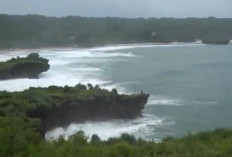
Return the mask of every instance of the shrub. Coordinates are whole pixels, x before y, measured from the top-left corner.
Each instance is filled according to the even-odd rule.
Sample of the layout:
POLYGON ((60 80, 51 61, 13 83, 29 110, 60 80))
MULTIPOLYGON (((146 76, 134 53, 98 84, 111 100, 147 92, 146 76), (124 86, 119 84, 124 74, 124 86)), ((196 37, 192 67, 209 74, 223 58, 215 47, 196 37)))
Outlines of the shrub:
POLYGON ((97 145, 95 144, 100 144, 101 142, 101 140, 99 136, 95 134, 93 135, 92 135, 91 139, 91 143, 97 145))
POLYGON ((86 136, 85 135, 83 131, 80 131, 70 137, 69 139, 73 144, 77 146, 78 145, 87 144, 88 137, 86 136))
POLYGON ((123 133, 120 138, 120 139, 129 143, 130 144, 135 144, 137 142, 137 138, 136 140, 135 136, 125 133, 123 133))
POLYGON ((111 93, 114 95, 118 95, 118 91, 116 89, 112 89, 111 93))

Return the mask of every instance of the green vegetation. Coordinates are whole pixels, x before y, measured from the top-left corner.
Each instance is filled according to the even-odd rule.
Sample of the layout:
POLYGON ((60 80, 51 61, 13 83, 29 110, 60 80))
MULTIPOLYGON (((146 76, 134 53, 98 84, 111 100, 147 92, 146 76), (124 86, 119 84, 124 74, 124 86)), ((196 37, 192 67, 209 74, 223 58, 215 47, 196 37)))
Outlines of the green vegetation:
POLYGON ((51 142, 46 142, 41 136, 35 128, 31 125, 29 120, 13 117, 7 117, 0 117, 0 156, 3 157, 64 157, 70 157, 74 156, 79 157, 97 157, 101 156, 112 157, 139 157, 143 156, 150 157, 212 157, 230 157, 232 154, 232 148, 231 144, 232 138, 232 130, 217 130, 209 132, 204 132, 194 135, 190 135, 180 138, 165 138, 162 142, 158 143, 150 141, 145 141, 141 139, 137 139, 132 136, 125 134, 118 138, 111 138, 105 141, 101 140, 97 135, 93 135, 89 140, 81 131, 72 136, 66 141, 61 137, 59 140, 51 142))
POLYGON ((46 71, 50 68, 50 65, 48 64, 48 60, 40 57, 39 56, 37 53, 32 53, 27 56, 28 57, 23 58, 17 57, 18 58, 13 58, 5 62, 0 62, 0 79, 18 78, 25 77, 33 78, 37 78, 40 73, 46 71))
POLYGON ((64 140, 62 136, 58 140, 50 142, 46 141, 43 137, 43 130, 42 119, 38 117, 31 117, 29 113, 44 108, 53 110, 56 104, 55 101, 61 101, 61 98, 77 98, 77 99, 85 102, 92 101, 99 98, 108 99, 114 99, 118 97, 127 102, 132 99, 135 99, 138 95, 119 95, 116 90, 109 91, 102 89, 98 86, 93 87, 91 84, 85 85, 78 84, 76 87, 60 87, 52 86, 48 88, 31 88, 27 91, 10 93, 4 91, 0 92, 0 157, 74 157, 97 157, 101 156, 110 157, 178 157, 187 157, 228 157, 232 155, 232 130, 219 129, 209 132, 204 132, 193 135, 190 134, 181 138, 176 138, 170 137, 164 138, 162 142, 157 143, 153 141, 146 141, 142 139, 137 139, 133 136, 126 134, 122 134, 121 137, 115 138, 110 138, 107 140, 102 140, 96 135, 94 135, 90 138, 86 137, 83 132, 79 132, 72 136, 68 140, 64 140))
POLYGON ((101 88, 97 85, 94 87, 90 84, 87 86, 79 84, 74 87, 67 87, 69 86, 61 87, 53 86, 46 88, 31 88, 22 92, 15 92, 11 93, 5 92, 0 92, 0 115, 8 116, 9 115, 24 117, 39 118, 41 121, 41 132, 45 133, 44 132, 55 127, 60 126, 64 126, 69 124, 73 122, 79 122, 87 120, 103 119, 122 118, 133 118, 141 115, 141 112, 148 99, 149 95, 145 94, 139 95, 130 95, 118 94, 116 89, 109 91, 101 88))
POLYGON ((110 102, 118 98, 123 101, 127 101, 133 100, 141 96, 139 95, 132 95, 118 94, 116 88, 110 91, 100 88, 97 84, 94 88, 91 84, 85 85, 79 84, 74 87, 69 87, 67 86, 63 87, 51 86, 47 88, 35 88, 31 87, 30 89, 20 92, 8 92, 4 91, 0 92, 0 115, 22 115, 29 114, 33 112, 36 112, 40 110, 47 110, 51 109, 52 110, 57 107, 68 106, 68 102, 62 103, 62 100, 71 99, 77 101, 84 102, 95 101, 93 100, 102 101, 106 101, 110 107, 110 102))
POLYGON ((15 16, 5 15, 1 14, 0 17, 0 48, 27 48, 40 47, 63 46, 91 46, 108 44, 127 43, 161 42, 166 43, 177 41, 182 42, 191 42, 199 39, 207 43, 215 44, 215 43, 225 44, 232 39, 232 19, 218 19, 213 17, 205 18, 187 18, 183 19, 165 18, 158 19, 154 18, 145 19, 141 18, 134 19, 118 18, 90 18, 69 16, 60 18, 39 16, 37 15, 15 16))

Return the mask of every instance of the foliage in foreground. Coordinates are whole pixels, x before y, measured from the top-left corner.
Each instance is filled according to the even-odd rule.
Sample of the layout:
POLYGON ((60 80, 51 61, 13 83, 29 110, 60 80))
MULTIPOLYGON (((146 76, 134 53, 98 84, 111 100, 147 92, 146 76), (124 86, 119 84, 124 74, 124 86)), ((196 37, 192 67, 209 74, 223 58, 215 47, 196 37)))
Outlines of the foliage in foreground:
POLYGON ((232 130, 219 129, 209 132, 204 132, 193 135, 190 134, 181 138, 173 138, 169 137, 162 140, 162 142, 158 143, 151 141, 147 141, 139 139, 127 134, 123 134, 118 138, 110 138, 105 141, 101 140, 97 135, 94 135, 89 139, 85 136, 83 132, 79 132, 72 136, 67 141, 62 138, 56 141, 50 142, 46 142, 34 128, 29 126, 30 122, 24 119, 20 119, 15 117, 5 117, 0 119, 0 156, 3 157, 71 157, 141 157, 205 157, 227 157, 232 156, 232 130))

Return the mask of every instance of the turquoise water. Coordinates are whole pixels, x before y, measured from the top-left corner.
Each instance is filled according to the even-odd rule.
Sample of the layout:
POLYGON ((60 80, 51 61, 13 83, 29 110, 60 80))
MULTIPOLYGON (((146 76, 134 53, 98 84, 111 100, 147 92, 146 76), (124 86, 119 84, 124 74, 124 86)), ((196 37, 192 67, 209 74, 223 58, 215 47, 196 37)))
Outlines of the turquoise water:
MULTIPOLYGON (((114 62, 109 64, 109 69, 106 74, 109 79, 119 83, 131 82, 126 84, 128 91, 133 92, 133 91, 142 89, 146 92, 151 94, 148 104, 143 112, 147 114, 151 114, 164 119, 164 125, 154 126, 149 127, 152 131, 150 137, 151 138, 163 137, 165 135, 169 135, 178 136, 186 134, 188 131, 195 132, 212 129, 226 127, 232 127, 232 68, 232 45, 228 46, 199 45, 199 46, 165 47, 140 48, 130 49, 130 52, 137 56, 135 57, 120 61, 116 63, 114 62)), ((121 50, 121 52, 128 52, 128 50, 121 50)))
MULTIPOLYGON (((221 45, 183 44, 172 44, 170 45, 143 45, 115 46, 99 48, 85 49, 51 50, 38 50, 41 56, 48 58, 50 60, 51 68, 48 72, 41 74, 39 80, 20 79, 4 81, 0 81, 0 89, 14 91, 22 90, 31 87, 57 85, 63 86, 68 85, 72 86, 80 82, 98 84, 107 89, 117 88, 122 93, 138 93, 142 90, 151 95, 147 104, 143 112, 143 116, 133 120, 111 120, 103 122, 87 122, 80 124, 72 124, 67 127, 60 127, 50 131, 46 135, 47 139, 55 138, 63 134, 67 137, 79 130, 83 130, 89 135, 96 133, 103 139, 114 136, 118 136, 125 131, 138 137, 149 139, 159 140, 166 136, 178 136, 185 135, 190 131, 193 133, 200 131, 218 128, 232 128, 232 72, 232 45, 221 45)), ((17 55, 24 56, 32 51, 20 51, 11 53, 4 53, 0 55, 0 60, 5 60, 17 55)))

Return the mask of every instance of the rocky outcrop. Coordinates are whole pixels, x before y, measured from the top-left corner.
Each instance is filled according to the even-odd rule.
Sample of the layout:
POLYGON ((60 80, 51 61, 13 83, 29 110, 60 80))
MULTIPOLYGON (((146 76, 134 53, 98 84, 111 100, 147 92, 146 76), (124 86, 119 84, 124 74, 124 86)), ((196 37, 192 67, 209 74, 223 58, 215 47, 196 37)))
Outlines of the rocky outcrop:
POLYGON ((118 94, 116 89, 110 90, 112 91, 100 88, 97 84, 94 88, 91 84, 85 85, 79 84, 74 87, 69 87, 67 86, 63 87, 51 86, 47 88, 31 88, 27 90, 19 92, 12 92, 0 91, 0 116, 14 115, 20 117, 25 120, 29 118, 41 122, 40 124, 36 123, 37 128, 41 128, 41 133, 43 134, 47 131, 56 127, 66 126, 74 122, 77 123, 88 121, 100 121, 112 119, 128 119, 135 118, 141 115, 143 109, 149 97, 149 94, 144 94, 142 91, 141 94, 118 94))
POLYGON ((40 56, 36 53, 32 53, 25 58, 18 58, 20 57, 14 58, 5 62, 0 62, 0 80, 16 78, 38 78, 38 75, 43 72, 47 71, 50 67, 51 66, 47 63, 50 62, 46 59, 39 57, 40 56))
MULTIPOLYGON (((49 100, 49 102, 46 102, 47 105, 38 104, 36 108, 28 111, 28 116, 35 118, 39 118, 41 119, 44 132, 59 126, 65 126, 70 124, 74 122, 82 122, 90 120, 95 122, 95 120, 99 121, 111 119, 129 119, 134 118, 140 116, 143 109, 149 97, 149 94, 143 94, 145 93, 128 95, 121 94, 117 94, 117 92, 104 90, 105 89, 81 89, 81 92, 73 92, 76 91, 80 91, 80 89, 74 89, 77 87, 68 87, 67 89, 71 91, 72 94, 69 94, 61 95, 61 92, 55 93, 54 89, 51 95, 49 97, 40 99, 41 102, 45 100, 49 100), (87 96, 82 96, 86 93, 92 93, 87 96)), ((51 91, 47 89, 39 92, 47 93, 51 91)), ((38 98, 35 98, 37 102, 38 98)), ((60 87, 62 90, 64 89, 60 87)))

